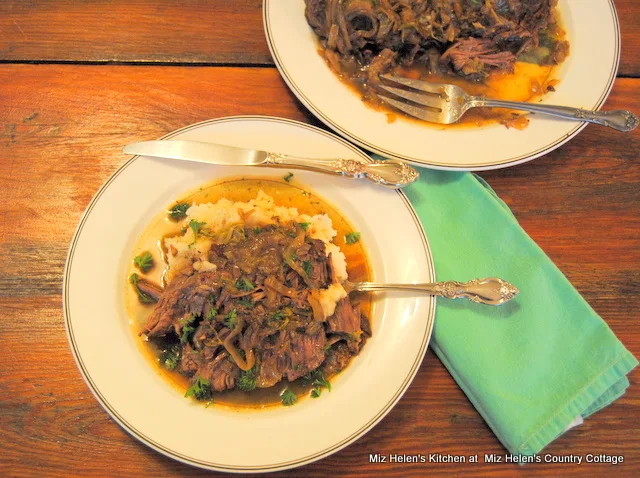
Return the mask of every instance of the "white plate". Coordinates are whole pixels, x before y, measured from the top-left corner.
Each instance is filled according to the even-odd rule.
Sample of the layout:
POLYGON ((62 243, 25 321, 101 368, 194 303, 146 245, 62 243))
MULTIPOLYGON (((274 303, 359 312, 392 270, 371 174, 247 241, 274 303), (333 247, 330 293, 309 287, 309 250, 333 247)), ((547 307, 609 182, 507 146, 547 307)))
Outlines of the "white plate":
MULTIPOLYGON (((313 32, 304 19, 304 0, 263 0, 264 24, 268 45, 281 75, 300 101, 328 126, 344 137, 368 150, 387 157, 406 160, 416 164, 441 169, 485 170, 511 166, 536 158, 557 148, 579 133, 587 124, 536 115, 525 130, 508 129, 499 124, 478 128, 441 130, 399 117, 394 123, 388 123, 385 115, 366 106, 355 93, 336 76, 317 52, 319 45, 313 32)), ((559 6, 571 46, 571 53, 556 74, 561 81, 556 87, 557 91, 544 97, 542 102, 596 110, 601 107, 609 93, 617 72, 620 50, 620 35, 616 12, 612 0, 597 0, 581 1, 559 0, 559 6)))
MULTIPOLYGON (((98 192, 86 210, 71 243, 64 278, 64 306, 65 322, 73 354, 89 387, 105 410, 134 437, 166 455, 194 466, 230 472, 276 471, 298 466, 326 457, 353 442, 379 422, 403 395, 417 371, 425 353, 433 326, 435 303, 431 298, 394 296, 376 301, 372 318, 373 336, 347 369, 336 377, 331 391, 316 399, 303 399, 296 406, 244 412, 204 406, 185 399, 142 357, 123 304, 127 270, 135 242, 151 218, 186 192, 217 178, 240 175, 282 177, 287 170, 209 165, 136 156, 121 167, 98 192)), ((314 173, 295 171, 296 178, 336 206, 361 233, 370 255, 375 278, 380 281, 409 282, 433 281, 435 276, 428 243, 415 213, 403 193, 378 187, 370 183, 314 173)), ((293 121, 264 117, 231 117, 197 124, 170 134, 164 138, 217 142, 302 155, 339 156, 357 159, 368 158, 345 141, 319 129, 293 121)))

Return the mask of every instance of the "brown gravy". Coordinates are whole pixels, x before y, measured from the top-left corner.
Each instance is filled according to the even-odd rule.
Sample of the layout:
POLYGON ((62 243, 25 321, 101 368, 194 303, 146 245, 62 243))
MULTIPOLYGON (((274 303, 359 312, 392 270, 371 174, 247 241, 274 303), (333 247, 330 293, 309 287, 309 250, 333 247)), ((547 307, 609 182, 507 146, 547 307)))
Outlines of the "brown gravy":
MULTIPOLYGON (((230 178, 210 183, 168 205, 167 209, 177 203, 214 203, 223 198, 233 201, 247 201, 254 198, 260 190, 271 196, 277 205, 297 208, 300 213, 309 215, 328 214, 338 235, 332 241, 345 253, 349 281, 363 281, 372 280, 372 274, 367 254, 363 244, 364 238, 353 244, 345 244, 345 236, 355 230, 336 208, 307 188, 300 187, 293 178, 290 183, 283 180, 262 178, 230 178)), ((171 371, 161 365, 159 360, 161 349, 139 337, 139 333, 153 309, 153 305, 141 304, 134 289, 127 282, 125 293, 125 301, 132 331, 141 351, 155 370, 183 394, 189 386, 188 379, 176 371, 171 371)), ((248 393, 236 390, 215 393, 213 404, 232 408, 247 409, 258 409, 281 404, 280 393, 288 386, 300 399, 308 394, 314 386, 299 380, 290 383, 285 380, 268 389, 256 389, 248 393)), ((168 218, 167 211, 161 211, 153 218, 145 229, 133 250, 132 257, 148 251, 153 255, 155 266, 144 277, 159 284, 165 269, 161 244, 164 237, 178 233, 184 226, 184 222, 175 222, 168 218)), ((359 303, 363 314, 370 318, 373 311, 373 303, 370 295, 352 295, 353 302, 359 303)), ((135 272, 142 276, 131 262, 127 277, 135 272)), ((325 389, 322 393, 330 393, 325 389)))
MULTIPOLYGON (((480 83, 468 80, 459 76, 432 74, 426 66, 396 66, 389 74, 436 83, 454 84, 464 89, 467 94, 508 101, 531 102, 538 101, 547 93, 555 91, 554 87, 559 81, 556 77, 557 64, 539 64, 529 61, 535 61, 535 55, 529 53, 527 61, 516 61, 513 72, 501 71, 494 71, 480 83)), ((475 108, 470 110, 456 123, 447 125, 427 122, 407 115, 386 105, 373 94, 361 83, 352 79, 353 72, 335 70, 331 63, 327 61, 330 67, 346 85, 359 95, 365 104, 375 110, 385 114, 389 123, 395 122, 398 117, 436 129, 471 128, 499 123, 509 128, 524 129, 528 126, 529 120, 526 113, 499 108, 475 108)), ((547 32, 554 41, 563 42, 567 40, 567 34, 559 11, 554 8, 547 32)), ((316 52, 325 58, 324 49, 319 44, 316 52)))
MULTIPOLYGON (((458 77, 430 74, 423 68, 402 68, 395 73, 408 78, 418 79, 432 83, 439 83, 452 84, 459 86, 471 95, 511 101, 530 102, 540 98, 558 83, 553 78, 554 66, 520 62, 516 62, 513 73, 501 72, 495 72, 485 79, 484 83, 474 83, 458 77)), ((400 114, 404 119, 417 122, 437 129, 465 128, 483 126, 498 123, 521 130, 528 125, 528 119, 523 115, 512 110, 493 108, 475 108, 468 111, 458 123, 447 125, 426 122, 407 116, 392 109, 375 99, 367 102, 371 107, 386 114, 389 122, 394 122, 400 114)))

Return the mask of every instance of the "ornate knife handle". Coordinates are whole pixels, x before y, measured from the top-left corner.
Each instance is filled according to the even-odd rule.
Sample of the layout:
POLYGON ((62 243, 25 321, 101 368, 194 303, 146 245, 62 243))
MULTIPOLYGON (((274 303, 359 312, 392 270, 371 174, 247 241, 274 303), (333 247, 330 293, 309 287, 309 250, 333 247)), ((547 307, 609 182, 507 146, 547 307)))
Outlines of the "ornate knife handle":
POLYGON ((333 159, 305 158, 273 153, 269 153, 266 160, 265 165, 284 167, 290 166, 296 168, 329 173, 355 178, 365 178, 375 183, 392 188, 400 188, 413 182, 419 177, 419 173, 413 168, 404 162, 393 160, 389 160, 365 162, 347 159, 333 159))
POLYGON ((519 290, 514 286, 508 282, 498 278, 486 278, 484 279, 475 279, 465 283, 453 281, 419 284, 380 284, 364 282, 349 284, 345 287, 349 292, 352 290, 364 291, 387 290, 411 290, 425 292, 437 296, 441 296, 450 299, 454 299, 464 297, 474 302, 492 305, 500 305, 510 300, 518 294, 519 290))

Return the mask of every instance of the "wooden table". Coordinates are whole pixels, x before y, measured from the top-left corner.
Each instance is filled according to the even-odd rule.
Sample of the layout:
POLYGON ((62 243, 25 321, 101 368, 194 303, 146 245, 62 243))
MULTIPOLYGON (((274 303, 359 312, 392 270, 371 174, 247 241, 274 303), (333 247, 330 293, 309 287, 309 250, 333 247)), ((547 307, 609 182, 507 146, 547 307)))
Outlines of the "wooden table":
MULTIPOLYGON (((173 476, 209 474, 163 457, 132 438, 103 411, 81 378, 66 340, 61 305, 62 273, 69 243, 81 214, 98 188, 127 158, 120 154, 121 145, 138 140, 157 138, 175 129, 209 118, 242 114, 274 115, 319 124, 289 91, 273 65, 262 33, 261 0, 168 1, 126 0, 3 0, 0 4, 0 340, 0 476, 173 476)), ((640 307, 640 130, 627 135, 589 125, 578 137, 548 156, 518 167, 481 174, 512 209, 526 231, 541 246, 636 357, 640 357, 638 314, 640 307)), ((388 416, 364 437, 332 457, 283 475, 323 476, 457 474, 461 475, 614 474, 640 473, 640 385, 637 371, 630 375, 631 387, 625 396, 549 446, 545 451, 554 455, 623 454, 623 465, 574 465, 542 464, 523 467, 505 464, 369 464, 369 453, 505 454, 505 450, 435 356, 430 351, 409 391, 388 416)), ((621 22, 623 49, 619 75, 605 108, 640 109, 640 4, 634 0, 615 0, 621 22)))

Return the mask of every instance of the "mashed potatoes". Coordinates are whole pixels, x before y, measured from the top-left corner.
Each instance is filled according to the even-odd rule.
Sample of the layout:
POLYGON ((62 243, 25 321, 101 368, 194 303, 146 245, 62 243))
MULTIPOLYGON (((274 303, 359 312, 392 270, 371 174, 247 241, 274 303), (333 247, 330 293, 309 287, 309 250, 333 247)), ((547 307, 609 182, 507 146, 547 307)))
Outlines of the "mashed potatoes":
MULTIPOLYGON (((331 219, 325 213, 312 216, 299 213, 296 208, 276 205, 273 198, 260 190, 255 198, 245 202, 233 202, 224 198, 214 203, 193 204, 186 212, 185 222, 188 226, 184 229, 182 234, 164 239, 164 246, 168 252, 167 256, 168 268, 164 278, 170 283, 177 272, 190 264, 196 271, 204 272, 214 270, 216 266, 207 260, 209 250, 214 241, 209 236, 233 234, 234 228, 245 227, 262 227, 273 224, 281 224, 294 222, 306 224, 306 236, 325 242, 327 256, 331 253, 331 264, 337 280, 342 281, 347 279, 346 263, 345 256, 332 241, 337 233, 333 228, 331 219), (207 235, 199 234, 199 228, 207 228, 207 235)), ((333 283, 326 289, 320 291, 320 300, 326 317, 334 313, 336 302, 347 295, 344 289, 339 283, 333 283)))

